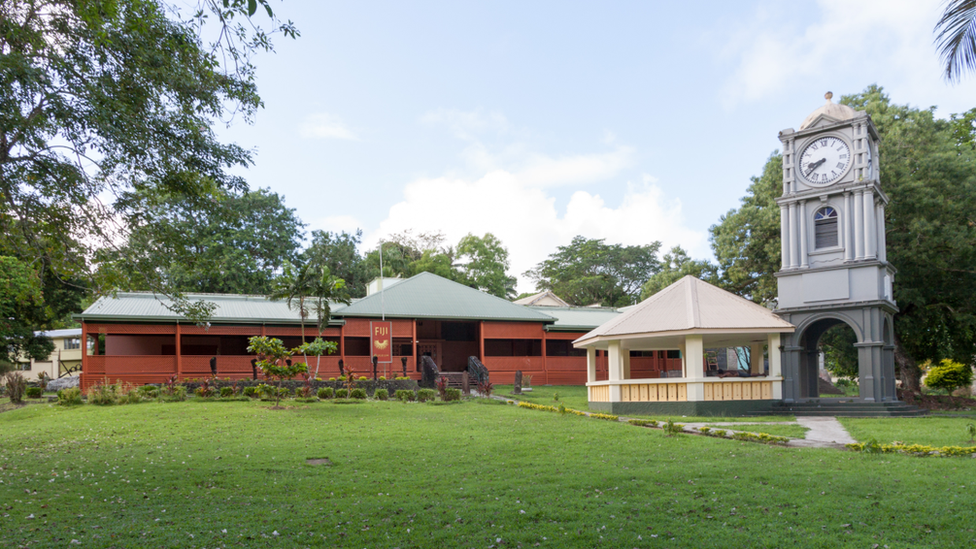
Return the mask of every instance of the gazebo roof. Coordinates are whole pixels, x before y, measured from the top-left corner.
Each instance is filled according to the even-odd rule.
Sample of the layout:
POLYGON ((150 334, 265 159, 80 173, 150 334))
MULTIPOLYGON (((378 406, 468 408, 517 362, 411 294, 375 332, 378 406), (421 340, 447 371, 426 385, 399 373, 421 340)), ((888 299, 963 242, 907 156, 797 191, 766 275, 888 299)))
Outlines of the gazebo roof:
POLYGON ((744 334, 793 332, 795 327, 764 307, 688 275, 615 318, 610 320, 573 342, 580 346, 609 340, 644 337, 660 337, 699 334, 737 333, 744 334))

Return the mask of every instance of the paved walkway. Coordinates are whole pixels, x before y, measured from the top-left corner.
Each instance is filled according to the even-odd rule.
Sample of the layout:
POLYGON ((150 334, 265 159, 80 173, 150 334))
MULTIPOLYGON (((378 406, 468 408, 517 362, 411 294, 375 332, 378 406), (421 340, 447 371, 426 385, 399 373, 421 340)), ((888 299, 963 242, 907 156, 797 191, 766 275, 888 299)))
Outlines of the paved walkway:
POLYGON ((833 417, 798 417, 795 421, 773 422, 726 422, 682 423, 687 428, 698 428, 708 425, 717 425, 728 426, 727 431, 735 431, 735 425, 800 425, 809 429, 803 439, 792 439, 786 445, 792 447, 837 448, 843 450, 845 444, 857 442, 847 432, 839 421, 833 417))

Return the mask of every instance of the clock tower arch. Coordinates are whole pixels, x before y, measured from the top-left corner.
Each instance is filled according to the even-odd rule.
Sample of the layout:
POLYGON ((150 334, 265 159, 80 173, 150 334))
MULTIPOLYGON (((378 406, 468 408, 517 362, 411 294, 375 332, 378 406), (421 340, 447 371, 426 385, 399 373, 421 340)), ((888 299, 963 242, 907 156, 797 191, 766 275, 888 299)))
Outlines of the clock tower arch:
POLYGON ((776 275, 778 284, 778 307, 775 312, 798 328, 783 341, 783 401, 794 402, 819 397, 817 344, 823 332, 838 322, 848 324, 856 333, 859 364, 860 399, 867 402, 897 401, 894 373, 893 316, 898 310, 891 293, 896 269, 886 261, 884 212, 889 199, 881 189, 878 159, 879 136, 868 114, 833 102, 831 92, 826 93, 826 103, 808 116, 798 130, 786 129, 779 134, 783 147, 783 194, 777 201, 781 209, 782 267, 776 275))

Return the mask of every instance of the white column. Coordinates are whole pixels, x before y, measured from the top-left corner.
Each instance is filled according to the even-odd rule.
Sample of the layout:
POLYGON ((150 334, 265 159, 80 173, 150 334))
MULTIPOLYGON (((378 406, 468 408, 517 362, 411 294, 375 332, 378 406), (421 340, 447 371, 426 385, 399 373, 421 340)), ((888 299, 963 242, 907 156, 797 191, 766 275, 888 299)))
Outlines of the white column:
POLYGON ((800 201, 798 209, 800 230, 799 231, 799 241, 801 265, 804 268, 808 267, 807 240, 807 213, 805 205, 805 201, 800 201))
POLYGON ((764 360, 763 353, 763 345, 760 343, 752 343, 750 346, 750 374, 758 374, 762 373, 764 360))
POLYGON ((865 190, 863 198, 864 217, 865 257, 872 259, 876 257, 877 246, 875 214, 874 192, 869 188, 865 190))
POLYGON ((853 230, 853 200, 850 192, 844 192, 844 209, 841 215, 841 221, 843 224, 843 234, 844 256, 845 261, 849 261, 853 259, 853 246, 852 242, 853 230))
POLYGON ((684 373, 684 377, 689 380, 697 380, 705 378, 704 373, 703 359, 704 353, 702 336, 698 335, 685 336, 682 352, 682 356, 684 373))
POLYGON ((878 251, 878 259, 881 261, 886 261, 886 244, 885 221, 885 206, 879 201, 876 211, 876 216, 878 251))
POLYGON ((608 359, 608 379, 611 381, 620 381, 623 377, 623 361, 621 355, 620 340, 609 342, 608 359))
POLYGON ((796 203, 794 202, 789 204, 789 232, 790 254, 790 267, 792 268, 798 266, 799 262, 797 240, 797 235, 798 231, 797 226, 797 212, 796 203))
POLYGON ((780 333, 769 333, 768 338, 769 378, 772 381, 773 399, 779 400, 782 399, 782 372, 780 342, 780 333))
POLYGON ((854 217, 854 227, 855 259, 863 259, 864 255, 863 205, 863 191, 857 190, 854 195, 854 207, 853 211, 854 217))
POLYGON ((790 249, 791 243, 789 239, 789 211, 786 205, 781 205, 781 266, 783 270, 790 266, 790 249))
POLYGON ((591 347, 586 349, 587 355, 587 377, 588 383, 596 382, 596 349, 591 347))

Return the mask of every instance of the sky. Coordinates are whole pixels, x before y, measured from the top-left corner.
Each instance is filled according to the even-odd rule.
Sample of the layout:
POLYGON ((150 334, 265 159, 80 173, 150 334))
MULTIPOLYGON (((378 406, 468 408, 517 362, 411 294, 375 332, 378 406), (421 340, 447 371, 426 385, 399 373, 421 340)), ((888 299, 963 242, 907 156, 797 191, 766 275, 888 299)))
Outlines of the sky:
POLYGON ((836 99, 879 83, 894 103, 936 109, 939 118, 976 107, 976 75, 954 85, 944 82, 932 31, 941 12, 941 0, 871 0, 663 2, 436 2, 340 2, 289 0, 272 4, 280 18, 293 20, 302 34, 296 41, 277 36, 275 53, 257 56, 257 85, 264 104, 250 125, 238 120, 218 134, 254 152, 254 165, 237 171, 254 187, 278 192, 311 230, 363 232, 363 250, 375 248, 382 239, 399 232, 441 231, 452 246, 467 234, 494 233, 510 251, 511 274, 518 277, 520 293, 535 289, 523 274, 577 235, 633 246, 660 241, 664 250, 679 244, 697 259, 712 259, 708 228, 739 203, 751 181, 779 145, 778 131, 796 127, 833 92, 836 99))

